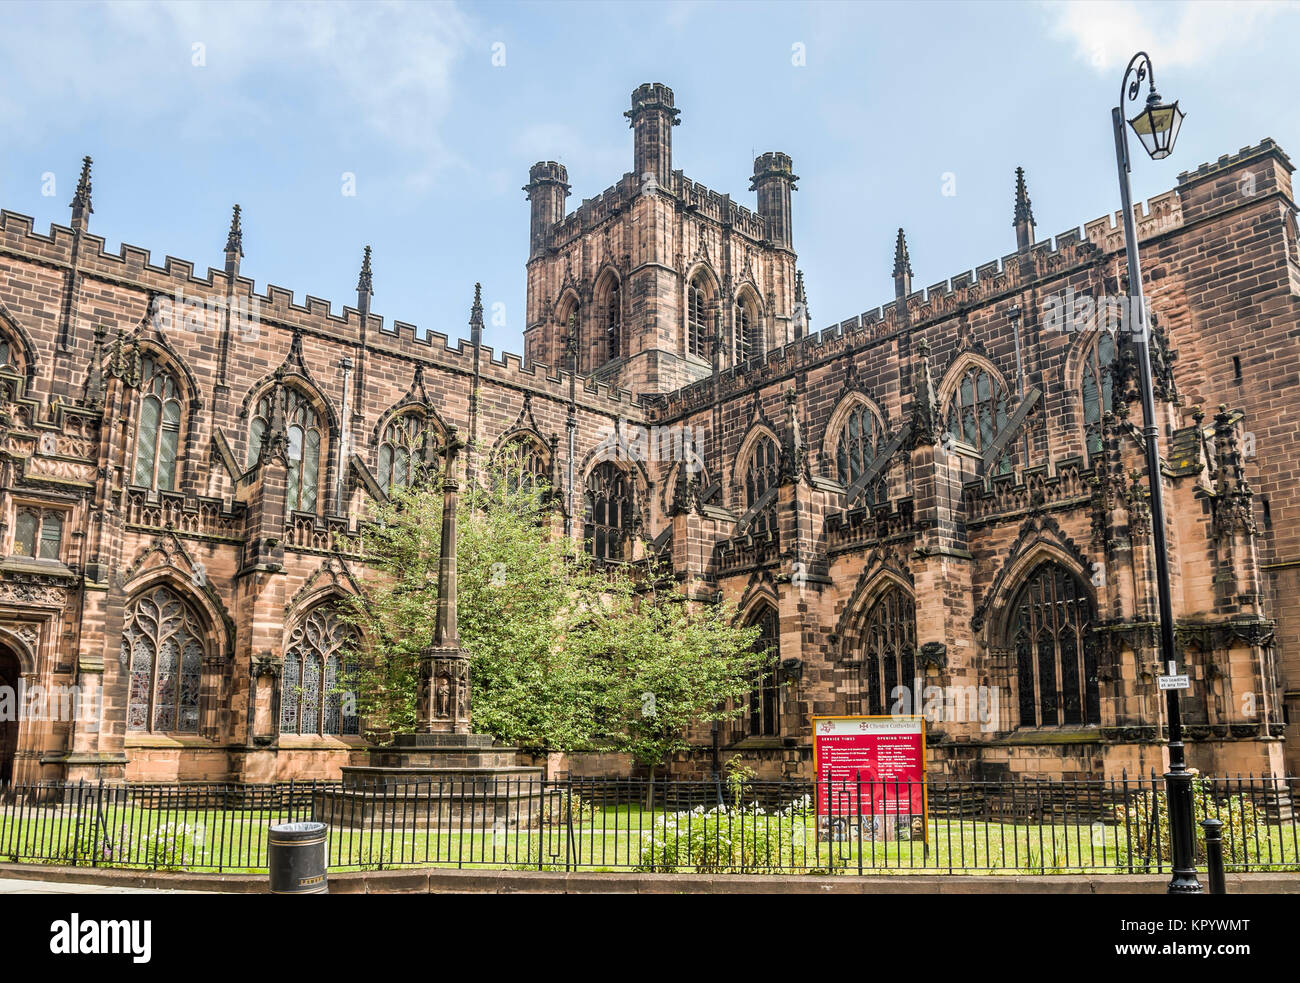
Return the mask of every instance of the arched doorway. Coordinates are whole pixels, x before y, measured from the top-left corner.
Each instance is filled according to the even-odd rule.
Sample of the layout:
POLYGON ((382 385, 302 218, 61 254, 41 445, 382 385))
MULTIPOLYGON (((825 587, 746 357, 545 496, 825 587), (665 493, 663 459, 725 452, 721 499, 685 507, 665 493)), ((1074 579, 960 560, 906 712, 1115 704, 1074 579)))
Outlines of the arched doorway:
POLYGON ((14 765, 18 739, 19 683, 21 675, 19 661, 9 649, 0 645, 0 787, 13 781, 14 765))

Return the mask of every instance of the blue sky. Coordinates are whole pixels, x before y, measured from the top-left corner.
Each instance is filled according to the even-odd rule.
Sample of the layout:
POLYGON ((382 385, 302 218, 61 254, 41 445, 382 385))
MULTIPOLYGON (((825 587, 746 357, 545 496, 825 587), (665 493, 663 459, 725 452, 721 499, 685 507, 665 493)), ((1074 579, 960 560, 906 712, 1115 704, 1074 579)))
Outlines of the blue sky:
POLYGON ((192 261, 199 270, 220 265, 232 203, 243 205, 247 276, 331 301, 335 310, 352 303, 363 245, 374 246, 375 312, 450 334, 463 335, 474 281, 483 281, 485 303, 503 305, 485 340, 498 349, 521 351, 529 211, 521 188, 533 161, 556 158, 568 166, 575 206, 631 170, 631 135, 622 114, 637 83, 660 80, 674 88, 682 120, 674 135, 675 164, 693 178, 752 207, 748 181, 755 152, 784 150, 802 179, 794 200, 794 242, 806 275, 814 327, 819 329, 890 300, 894 232, 907 229, 916 284, 926 286, 1012 251, 1013 168, 1025 166, 1041 239, 1118 208, 1110 113, 1127 59, 1139 46, 1151 51, 1161 93, 1189 113, 1172 159, 1135 165, 1134 195, 1142 199, 1175 185, 1177 173, 1269 136, 1299 156, 1300 5, 1292 3, 868 3, 789 4, 593 3, 6 5, 0 48, 0 206, 36 217, 38 229, 66 221, 81 156, 95 156, 93 229, 115 250, 122 241, 192 261), (355 195, 343 195, 345 172, 355 175, 355 195))

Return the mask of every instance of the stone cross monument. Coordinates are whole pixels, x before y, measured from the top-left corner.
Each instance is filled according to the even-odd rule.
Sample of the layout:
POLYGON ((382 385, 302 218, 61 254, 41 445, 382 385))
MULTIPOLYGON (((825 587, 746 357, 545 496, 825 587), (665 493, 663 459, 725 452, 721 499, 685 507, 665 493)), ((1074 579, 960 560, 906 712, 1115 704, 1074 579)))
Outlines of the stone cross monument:
POLYGON ((517 749, 496 745, 491 736, 471 733, 469 660, 460 647, 457 625, 456 545, 459 482, 456 471, 458 452, 466 446, 453 427, 441 452, 446 459, 442 480, 443 504, 435 636, 420 654, 416 731, 398 735, 390 745, 370 747, 368 764, 341 767, 343 790, 319 794, 317 806, 319 817, 332 824, 355 825, 398 814, 393 810, 412 810, 423 819, 455 823, 463 811, 466 821, 502 829, 540 815, 542 768, 517 765, 517 749))
POLYGON ((416 732, 420 734, 470 734, 470 681, 468 661, 460 647, 457 625, 457 591, 456 570, 457 524, 459 482, 455 471, 458 453, 465 445, 458 435, 457 428, 451 427, 442 452, 446 458, 442 484, 443 502, 435 631, 432 643, 421 652, 416 732))

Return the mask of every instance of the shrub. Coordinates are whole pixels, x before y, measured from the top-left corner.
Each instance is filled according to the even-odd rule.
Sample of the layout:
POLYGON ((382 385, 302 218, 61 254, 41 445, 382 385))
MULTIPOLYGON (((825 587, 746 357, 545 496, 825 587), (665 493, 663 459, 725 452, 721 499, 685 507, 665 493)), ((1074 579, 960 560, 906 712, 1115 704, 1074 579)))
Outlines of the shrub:
MULTIPOLYGON (((1269 831, 1266 819, 1250 794, 1238 793, 1216 794, 1213 784, 1198 777, 1193 780, 1194 829, 1194 863, 1206 863, 1204 834, 1199 822, 1209 816, 1223 820, 1223 858, 1225 867, 1245 864, 1251 860, 1252 844, 1269 842, 1269 831)), ((1166 791, 1153 788, 1136 793, 1115 809, 1117 858, 1120 865, 1148 868, 1158 858, 1168 864, 1172 856, 1166 791)))
MULTIPOLYGON (((754 804, 735 807, 720 806, 707 810, 702 806, 686 811, 658 816, 651 829, 643 835, 636 869, 640 871, 712 873, 787 873, 824 867, 820 858, 815 834, 806 820, 812 813, 811 797, 805 797, 785 809, 770 813, 754 804)), ((833 857, 826 862, 833 865, 839 863, 833 857)))

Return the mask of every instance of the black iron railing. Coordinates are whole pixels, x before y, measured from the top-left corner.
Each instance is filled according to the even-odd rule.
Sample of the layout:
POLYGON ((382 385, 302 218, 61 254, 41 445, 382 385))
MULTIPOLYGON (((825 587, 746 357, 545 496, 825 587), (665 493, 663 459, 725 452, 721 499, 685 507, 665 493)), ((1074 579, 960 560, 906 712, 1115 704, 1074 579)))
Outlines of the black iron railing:
MULTIPOLYGON (((927 789, 905 782, 648 781, 635 779, 467 780, 348 789, 330 781, 269 784, 41 784, 0 786, 0 861, 149 869, 264 872, 268 827, 277 822, 315 819, 329 824, 328 863, 333 870, 430 866, 523 869, 728 873, 1074 873, 1091 872, 1168 873, 1170 856, 1164 782, 1155 776, 1088 781, 930 781, 927 789)), ((1300 835, 1294 805, 1300 778, 1241 777, 1196 779, 1195 817, 1220 820, 1226 871, 1300 870, 1300 835)), ((1204 866, 1204 845, 1197 842, 1197 863, 1204 866)))

